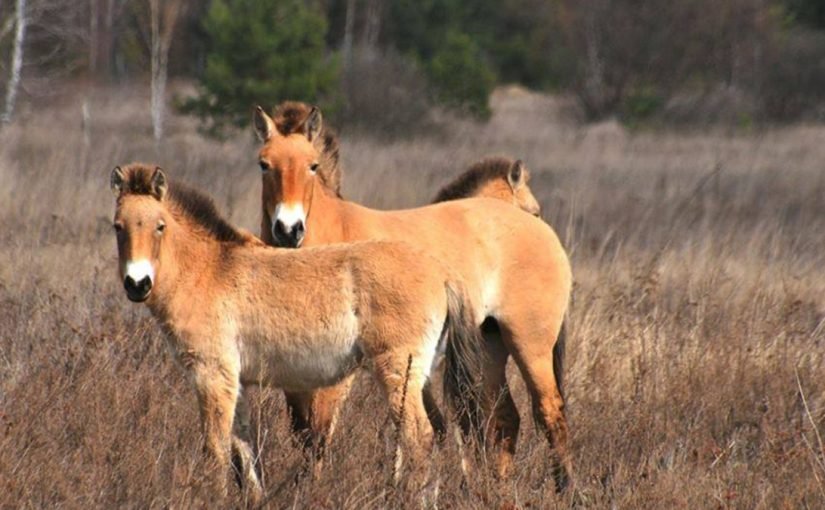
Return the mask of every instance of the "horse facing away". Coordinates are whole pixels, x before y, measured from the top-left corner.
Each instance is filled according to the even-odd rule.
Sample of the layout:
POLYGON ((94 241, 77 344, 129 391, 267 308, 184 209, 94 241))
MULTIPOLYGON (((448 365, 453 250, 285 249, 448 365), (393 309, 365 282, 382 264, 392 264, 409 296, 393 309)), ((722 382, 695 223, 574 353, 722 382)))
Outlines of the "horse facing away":
MULTIPOLYGON (((425 207, 399 211, 376 211, 340 198, 340 170, 337 166, 337 143, 333 155, 323 152, 329 141, 322 124, 320 111, 312 107, 300 122, 297 115, 283 114, 295 104, 291 103, 277 110, 274 121, 259 106, 253 115, 256 132, 264 144, 258 153, 262 176, 262 239, 268 244, 293 247, 373 239, 412 240, 457 273, 475 310, 474 324, 485 339, 473 347, 484 351, 485 367, 478 373, 469 372, 451 361, 448 351, 445 390, 453 403, 464 388, 481 385, 481 395, 469 405, 459 406, 459 419, 465 434, 480 430, 487 442, 499 448, 497 471, 502 477, 509 473, 517 439, 520 418, 509 391, 505 371, 508 358, 512 356, 524 378, 531 397, 534 418, 550 443, 554 479, 559 490, 566 486, 571 468, 567 442, 568 432, 560 386, 562 348, 557 343, 568 304, 572 279, 570 264, 558 238, 548 225, 503 201, 484 198, 449 201, 425 207), (479 416, 470 410, 481 409, 479 416)), ((294 415, 322 439, 334 430, 336 410, 349 390, 350 378, 336 386, 317 391, 287 394, 294 415)), ((478 188, 468 181, 454 188, 453 192, 478 188)))
POLYGON ((530 176, 529 170, 521 160, 514 160, 500 156, 493 156, 484 158, 471 165, 468 169, 438 191, 432 203, 436 203, 467 198, 478 197, 494 198, 507 202, 535 216, 541 216, 540 206, 528 184, 530 176))
POLYGON ((447 341, 456 345, 477 341, 473 316, 461 287, 436 260, 407 243, 376 241, 295 251, 268 247, 246 232, 233 228, 219 216, 210 198, 180 183, 169 183, 162 169, 138 164, 113 169, 110 185, 117 197, 114 219, 119 258, 119 271, 129 300, 145 303, 164 328, 176 359, 194 384, 200 408, 206 451, 225 467, 232 461, 239 482, 254 505, 263 494, 244 427, 249 420, 238 400, 245 385, 265 384, 300 393, 339 382, 362 365, 370 366, 387 397, 392 416, 402 435, 401 444, 414 462, 421 461, 431 447, 433 434, 421 396, 439 346, 447 341))

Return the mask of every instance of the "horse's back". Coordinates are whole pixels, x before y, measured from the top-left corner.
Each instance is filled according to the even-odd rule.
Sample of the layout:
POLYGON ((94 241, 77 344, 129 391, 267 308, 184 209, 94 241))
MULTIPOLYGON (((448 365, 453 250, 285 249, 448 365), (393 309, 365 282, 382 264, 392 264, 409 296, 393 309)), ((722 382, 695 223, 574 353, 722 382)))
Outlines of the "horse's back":
POLYGON ((511 300, 516 296, 532 299, 545 294, 568 295, 572 279, 569 261, 558 236, 550 226, 541 220, 503 201, 489 198, 472 198, 441 203, 410 210, 383 213, 383 230, 429 248, 433 255, 461 274, 468 283, 474 286, 488 312, 493 312, 500 303, 499 297, 505 295, 511 300))
MULTIPOLYGON (((309 227, 304 246, 371 240, 400 241, 413 245, 418 251, 448 268, 461 279, 478 319, 499 313, 506 300, 511 307, 519 300, 525 300, 527 310, 545 306, 546 293, 563 297, 564 307, 570 288, 570 269, 566 254, 557 236, 551 227, 539 219, 506 202, 490 198, 470 198, 439 203, 412 209, 389 211, 374 210, 351 202, 343 202, 337 219, 341 224, 326 229, 319 235, 313 236, 313 226, 309 227)), ((429 271, 419 263, 401 263, 402 256, 390 256, 384 267, 392 273, 414 273, 413 266, 419 271, 429 271)), ((392 276, 380 271, 376 274, 392 276)))

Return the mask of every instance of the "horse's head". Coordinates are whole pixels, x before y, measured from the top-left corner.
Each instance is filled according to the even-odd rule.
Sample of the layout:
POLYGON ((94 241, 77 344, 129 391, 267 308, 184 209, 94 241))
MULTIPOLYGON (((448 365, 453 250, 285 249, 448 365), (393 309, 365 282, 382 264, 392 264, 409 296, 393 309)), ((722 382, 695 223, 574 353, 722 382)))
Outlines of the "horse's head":
POLYGON ((259 164, 262 172, 263 186, 262 191, 264 223, 268 228, 274 243, 279 246, 296 248, 300 246, 306 231, 306 222, 311 206, 316 184, 323 186, 318 180, 319 159, 321 155, 313 142, 321 135, 322 119, 320 111, 316 108, 312 107, 299 126, 286 134, 280 131, 273 120, 261 107, 257 107, 254 113, 254 128, 263 145, 259 152, 259 164))
POLYGON ((531 189, 528 184, 530 176, 529 169, 525 166, 521 160, 517 160, 508 169, 506 175, 506 187, 500 184, 497 186, 493 183, 487 185, 480 191, 479 196, 489 196, 507 201, 511 201, 514 205, 535 216, 539 216, 541 212, 540 206, 531 189), (485 187, 490 188, 485 191, 485 187))
POLYGON ((514 161, 508 157, 486 157, 473 164, 462 174, 440 190, 436 196, 435 203, 444 201, 475 197, 495 198, 510 203, 523 210, 535 216, 540 216, 540 206, 528 184, 530 176, 528 168, 519 160, 514 161))
POLYGON ((152 168, 134 165, 126 168, 116 167, 112 172, 110 181, 112 190, 118 198, 113 225, 116 234, 119 258, 119 272, 128 298, 134 302, 142 302, 149 298, 153 288, 156 284, 160 267, 161 248, 165 235, 167 221, 171 221, 163 202, 167 189, 167 179, 161 168, 152 168))

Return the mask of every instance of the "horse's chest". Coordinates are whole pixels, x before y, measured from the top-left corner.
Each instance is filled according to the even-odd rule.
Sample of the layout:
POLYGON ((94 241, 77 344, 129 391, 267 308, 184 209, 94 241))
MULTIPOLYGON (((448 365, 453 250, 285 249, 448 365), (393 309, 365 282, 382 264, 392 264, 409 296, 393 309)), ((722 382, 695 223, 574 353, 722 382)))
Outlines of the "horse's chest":
POLYGON ((353 371, 360 362, 362 355, 358 340, 357 320, 353 314, 342 314, 310 329, 298 328, 285 328, 273 335, 263 337, 258 335, 239 339, 242 362, 241 381, 247 384, 253 383, 269 385, 293 391, 304 391, 334 384, 353 371))

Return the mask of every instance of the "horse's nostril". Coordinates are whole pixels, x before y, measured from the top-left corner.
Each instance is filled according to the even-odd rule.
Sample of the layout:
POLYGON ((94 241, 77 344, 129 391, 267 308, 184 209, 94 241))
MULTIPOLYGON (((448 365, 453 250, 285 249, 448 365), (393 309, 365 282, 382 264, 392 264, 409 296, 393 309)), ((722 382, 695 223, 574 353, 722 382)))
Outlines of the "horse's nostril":
POLYGON ((130 299, 141 301, 147 297, 152 288, 152 281, 150 277, 146 276, 137 282, 130 276, 126 276, 124 279, 124 287, 130 299))
POLYGON ((288 226, 278 219, 273 225, 272 232, 273 236, 282 246, 297 247, 301 242, 305 234, 305 226, 303 221, 299 221, 292 225, 288 226))

